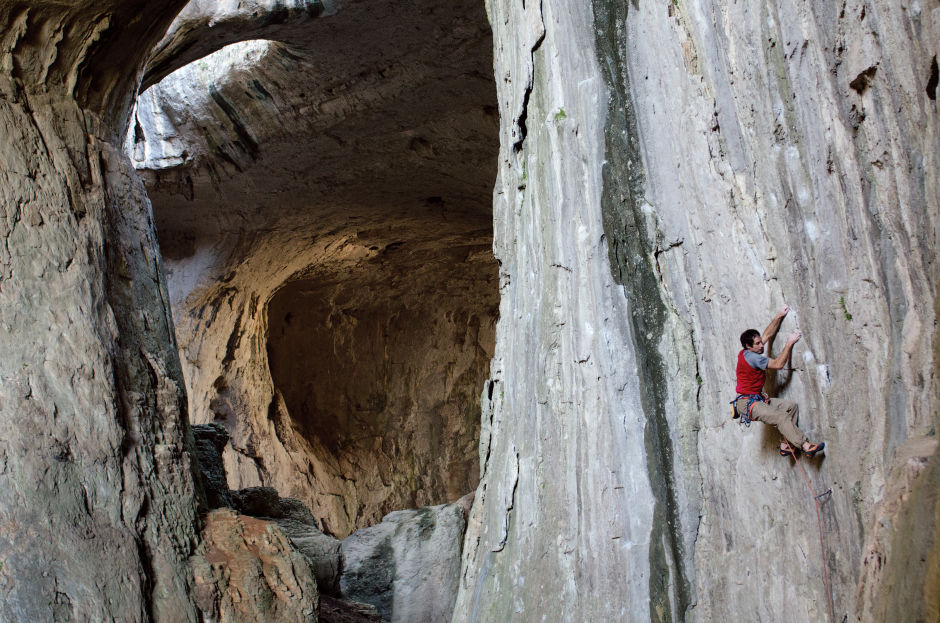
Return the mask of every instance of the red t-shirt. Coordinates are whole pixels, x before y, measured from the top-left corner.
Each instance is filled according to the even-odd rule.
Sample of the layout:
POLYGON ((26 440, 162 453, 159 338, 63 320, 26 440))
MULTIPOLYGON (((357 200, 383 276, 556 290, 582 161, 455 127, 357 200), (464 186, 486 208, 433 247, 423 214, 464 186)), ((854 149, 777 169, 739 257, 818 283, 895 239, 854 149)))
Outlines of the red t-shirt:
POLYGON ((765 382, 766 370, 753 368, 745 359, 745 350, 743 349, 739 352, 736 371, 737 384, 736 388, 737 394, 761 394, 765 382))

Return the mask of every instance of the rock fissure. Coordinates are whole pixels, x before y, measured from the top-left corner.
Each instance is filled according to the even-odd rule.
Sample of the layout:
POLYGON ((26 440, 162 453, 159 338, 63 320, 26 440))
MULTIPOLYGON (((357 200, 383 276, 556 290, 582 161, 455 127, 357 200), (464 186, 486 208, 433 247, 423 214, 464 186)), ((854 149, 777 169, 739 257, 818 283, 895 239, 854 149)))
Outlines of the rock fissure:
MULTIPOLYGON (((513 145, 513 152, 517 153, 522 152, 526 136, 528 131, 526 126, 528 113, 529 104, 534 82, 534 62, 535 56, 544 41, 546 32, 542 14, 542 5, 540 0, 537 12, 540 25, 540 28, 537 36, 529 51, 530 57, 528 82, 523 91, 522 96, 521 109, 514 121, 514 127, 518 130, 512 133, 516 136, 513 145)), ((524 0, 522 6, 523 13, 527 12, 524 0)), ((527 178, 523 172, 523 181, 527 178)))
POLYGON ((510 535, 510 527, 512 516, 512 512, 516 504, 516 494, 519 482, 519 453, 515 452, 515 469, 511 484, 511 491, 507 498, 507 503, 504 510, 503 525, 503 532, 495 548, 490 551, 494 552, 500 552, 504 550, 510 535))

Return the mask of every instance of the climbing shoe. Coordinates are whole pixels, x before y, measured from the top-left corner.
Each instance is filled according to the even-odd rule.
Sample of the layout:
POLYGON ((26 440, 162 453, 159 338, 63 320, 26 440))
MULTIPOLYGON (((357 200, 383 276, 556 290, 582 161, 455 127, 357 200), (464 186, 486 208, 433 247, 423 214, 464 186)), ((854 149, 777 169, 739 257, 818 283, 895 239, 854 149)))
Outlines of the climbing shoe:
POLYGON ((812 444, 808 449, 804 451, 807 457, 812 458, 818 453, 823 451, 825 447, 825 442, 822 442, 818 444, 812 444))
POLYGON ((788 443, 780 444, 779 451, 781 456, 790 456, 795 458, 795 453, 792 447, 788 443))

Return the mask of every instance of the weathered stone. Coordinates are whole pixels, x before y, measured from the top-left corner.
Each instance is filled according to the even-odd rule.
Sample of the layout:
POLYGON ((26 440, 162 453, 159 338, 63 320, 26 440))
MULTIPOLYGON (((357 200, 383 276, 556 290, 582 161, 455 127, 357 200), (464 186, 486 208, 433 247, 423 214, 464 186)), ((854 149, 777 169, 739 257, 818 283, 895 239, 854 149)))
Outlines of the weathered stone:
MULTIPOLYGON (((186 66, 141 96, 128 145, 150 189, 164 252, 193 421, 222 423, 233 437, 223 456, 232 488, 268 485, 309 505, 322 531, 341 537, 377 521, 390 510, 442 503, 476 488, 479 393, 492 354, 498 294, 497 268, 491 254, 491 198, 497 123, 491 73, 491 43, 482 4, 474 0, 447 3, 419 0, 403 8, 396 2, 345 2, 331 16, 305 22, 305 27, 265 25, 278 41, 248 41, 186 66)), ((190 5, 164 43, 183 33, 207 27, 242 36, 228 27, 237 20, 255 20, 248 6, 224 3, 190 5)))
POLYGON ((341 594, 340 587, 340 579, 343 567, 343 560, 340 541, 321 532, 314 526, 312 519, 309 523, 285 518, 275 521, 281 530, 288 536, 294 548, 305 557, 316 579, 318 590, 322 593, 338 596, 341 594))
POLYGON ((248 487, 232 493, 232 496, 239 511, 249 516, 276 518, 281 516, 280 498, 277 490, 271 487, 248 487))
POLYGON ((459 579, 461 544, 466 524, 464 510, 460 503, 390 513, 377 525, 359 530, 342 541, 344 567, 340 584, 344 595, 354 600, 374 605, 385 620, 392 622, 433 622, 450 620, 459 579))
POLYGON ((374 606, 323 595, 320 601, 320 622, 325 623, 380 623, 384 621, 377 611, 374 606))
POLYGON ((898 449, 884 496, 875 507, 867 529, 867 537, 863 553, 857 600, 860 620, 883 621, 931 621, 940 619, 940 596, 935 589, 940 583, 940 544, 937 539, 936 528, 940 519, 940 464, 936 439, 914 439, 898 449))
POLYGON ((0 431, 0 621, 196 621, 186 563, 196 537, 196 493, 190 467, 183 385, 149 200, 121 145, 145 58, 184 2, 4 2, 0 5, 0 431))
POLYGON ((267 39, 290 40, 310 30, 309 20, 333 14, 336 10, 335 2, 331 0, 247 0, 190 0, 183 11, 178 15, 163 38, 154 48, 142 84, 142 89, 147 89, 174 71, 231 44, 252 39, 267 39))
POLYGON ((209 466, 213 473, 208 479, 214 488, 221 481, 221 489, 210 489, 208 496, 211 507, 228 506, 246 515, 274 522, 288 538, 293 549, 303 555, 316 581, 319 592, 339 595, 339 580, 342 567, 342 558, 339 540, 325 535, 316 528, 315 521, 309 509, 299 500, 279 497, 277 491, 268 487, 248 488, 233 492, 225 487, 225 473, 218 453, 229 438, 220 425, 211 424, 193 426, 200 466, 204 470, 209 466), (214 455, 200 446, 210 443, 213 447, 214 455), (211 506, 214 499, 218 506, 211 506))
POLYGON ((316 583, 302 556, 291 548, 289 540, 274 523, 243 516, 230 509, 219 509, 210 512, 205 521, 200 548, 191 560, 195 586, 195 599, 204 619, 224 623, 238 623, 246 621, 273 621, 313 623, 317 621, 318 595, 316 583))
MULTIPOLYGON (((873 2, 760 4, 706 0, 673 3, 546 0, 526 3, 492 0, 490 10, 502 128, 500 161, 494 207, 494 251, 501 264, 501 309, 491 381, 484 392, 481 449, 483 475, 470 519, 455 622, 528 618, 600 620, 823 620, 829 617, 823 565, 832 577, 833 619, 879 620, 855 600, 864 542, 875 504, 883 495, 896 449, 907 440, 937 435, 936 298, 938 120, 928 84, 940 26, 936 4, 873 2), (794 307, 782 330, 802 329, 791 369, 778 373, 777 393, 800 402, 803 428, 829 444, 826 458, 806 466, 812 487, 834 492, 821 508, 827 551, 821 554, 813 500, 797 467, 776 455, 776 435, 759 424, 739 431, 727 417, 740 331, 765 324, 783 301, 794 307)), ((908 598, 925 602, 937 579, 906 585, 908 598)), ((925 547, 933 547, 936 525, 915 534, 925 547)), ((923 566, 896 560, 893 573, 923 566)), ((920 515, 928 516, 932 502, 920 496, 920 515)))
MULTIPOLYGON (((0 2, 0 589, 3 620, 196 621, 185 562, 195 542, 195 487, 190 473, 182 378, 197 422, 219 421, 233 436, 222 457, 234 486, 272 485, 311 504, 318 524, 342 535, 393 508, 440 498, 476 484, 471 450, 480 373, 495 352, 481 403, 480 485, 471 512, 454 620, 931 620, 940 608, 936 451, 928 460, 938 429, 938 138, 936 106, 940 11, 935 0, 809 2, 490 0, 501 143, 494 215, 501 315, 493 344, 494 264, 487 254, 495 111, 479 3, 348 1, 329 19, 308 20, 295 41, 246 43, 182 70, 192 78, 142 96, 130 145, 146 172, 170 274, 167 293, 146 198, 118 147, 148 54, 184 2, 0 2), (777 393, 801 402, 804 428, 830 444, 825 459, 806 464, 811 488, 832 490, 821 507, 827 549, 818 555, 813 501, 797 467, 775 455, 775 435, 758 425, 740 432, 727 421, 737 333, 760 323, 785 300, 794 308, 784 328, 804 331, 791 368, 778 375, 777 393), (296 360, 338 393, 323 400, 290 365, 296 360), (185 374, 176 361, 167 300, 175 305, 185 374), (314 351, 312 366, 289 350, 293 344, 314 351), (342 359, 349 350, 367 353, 365 362, 342 359), (304 333, 289 318, 319 329, 304 333), (409 327, 389 340, 386 328, 409 327)), ((160 71, 243 35, 277 37, 279 16, 305 22, 311 3, 197 3, 163 43, 160 71)), ((371 583, 398 617, 398 552, 382 555, 381 539, 365 555, 397 564, 375 568, 371 583)), ((248 502, 309 526, 304 510, 261 492, 248 502)), ((198 565, 201 604, 240 607, 204 582, 219 579, 206 561, 198 565)), ((291 559, 282 537, 270 537, 272 569, 291 559)))
POLYGON ((235 507, 228 487, 222 457, 222 453, 229 439, 228 434, 222 426, 214 423, 202 425, 195 425, 191 427, 198 466, 202 476, 209 509, 224 507, 235 507))

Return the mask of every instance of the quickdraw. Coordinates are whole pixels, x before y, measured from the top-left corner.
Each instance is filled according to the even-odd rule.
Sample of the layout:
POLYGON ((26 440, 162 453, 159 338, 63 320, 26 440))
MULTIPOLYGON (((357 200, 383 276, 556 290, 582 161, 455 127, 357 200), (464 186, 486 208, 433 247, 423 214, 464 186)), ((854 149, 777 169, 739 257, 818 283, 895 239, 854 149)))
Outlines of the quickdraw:
POLYGON ((740 394, 730 402, 732 413, 732 418, 736 419, 740 417, 742 423, 749 427, 752 420, 751 413, 755 402, 766 402, 766 398, 761 394, 740 394), (735 407, 735 403, 742 398, 747 398, 748 401, 743 415, 738 413, 735 407))

